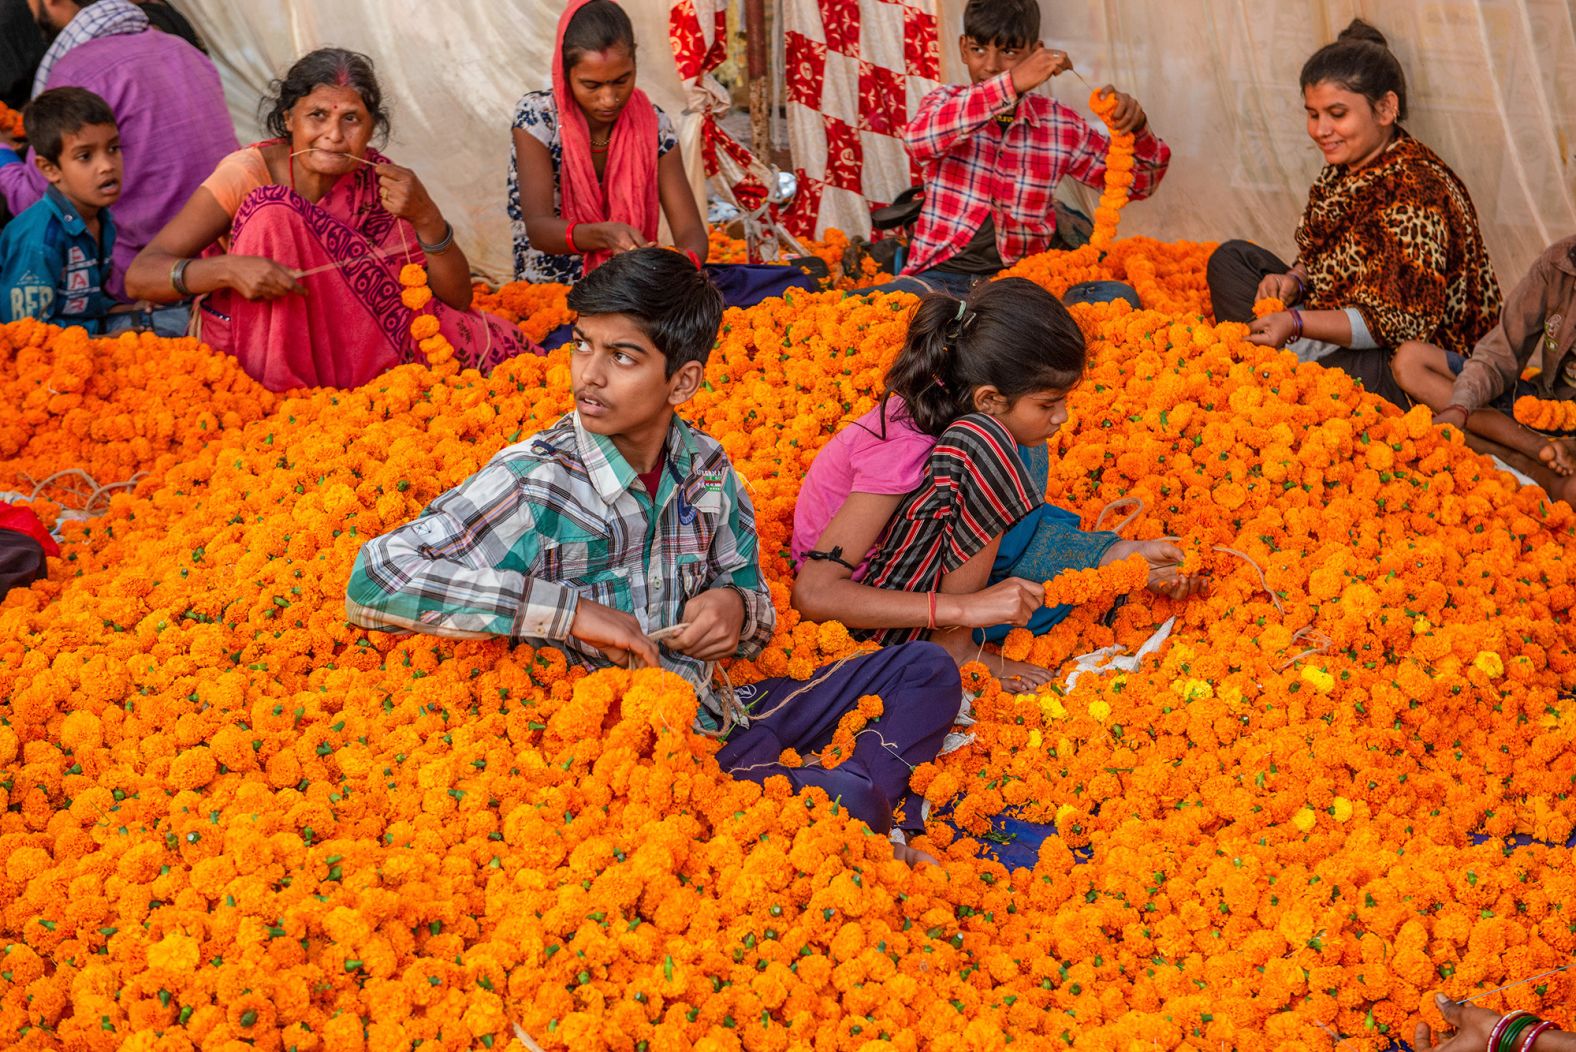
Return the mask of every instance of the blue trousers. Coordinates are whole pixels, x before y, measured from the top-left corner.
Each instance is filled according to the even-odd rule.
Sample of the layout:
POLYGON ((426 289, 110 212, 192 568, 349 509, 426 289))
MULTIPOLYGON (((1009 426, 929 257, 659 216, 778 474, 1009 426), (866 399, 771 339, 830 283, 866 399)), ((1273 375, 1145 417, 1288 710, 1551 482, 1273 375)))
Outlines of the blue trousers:
POLYGON ((902 804, 905 830, 921 830, 920 799, 907 786, 912 768, 935 758, 961 707, 961 681, 958 668, 946 651, 932 642, 910 642, 820 668, 805 682, 780 677, 737 688, 737 695, 751 713, 767 713, 789 694, 799 693, 771 714, 752 718, 749 727, 734 730, 716 756, 721 767, 734 776, 760 782, 774 775, 786 776, 796 789, 817 786, 880 834, 892 828, 894 811, 902 804), (884 713, 856 738, 853 754, 831 770, 819 766, 785 767, 777 761, 785 749, 794 749, 807 759, 830 743, 840 719, 865 695, 877 695, 883 700, 884 713))

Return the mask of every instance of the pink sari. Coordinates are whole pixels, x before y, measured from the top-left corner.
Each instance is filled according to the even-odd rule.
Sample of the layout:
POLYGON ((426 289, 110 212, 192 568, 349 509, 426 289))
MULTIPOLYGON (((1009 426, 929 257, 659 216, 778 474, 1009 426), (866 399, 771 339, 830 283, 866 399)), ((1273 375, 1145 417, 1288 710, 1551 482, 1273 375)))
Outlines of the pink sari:
MULTIPOLYGON (((267 257, 288 268, 311 272, 301 279, 309 294, 253 302, 226 288, 203 299, 200 309, 201 338, 211 346, 235 355, 247 373, 273 391, 305 387, 359 387, 395 365, 423 359, 408 331, 415 314, 401 302, 400 268, 407 262, 426 263, 409 222, 389 214, 380 204, 376 172, 369 166, 358 166, 314 205, 288 186, 266 185, 251 191, 237 212, 231 227, 229 253, 267 257)), ((478 311, 458 311, 433 298, 431 306, 462 367, 475 367, 485 372, 509 357, 537 349, 505 320, 478 311)), ((365 160, 383 164, 387 159, 368 149, 365 160)))

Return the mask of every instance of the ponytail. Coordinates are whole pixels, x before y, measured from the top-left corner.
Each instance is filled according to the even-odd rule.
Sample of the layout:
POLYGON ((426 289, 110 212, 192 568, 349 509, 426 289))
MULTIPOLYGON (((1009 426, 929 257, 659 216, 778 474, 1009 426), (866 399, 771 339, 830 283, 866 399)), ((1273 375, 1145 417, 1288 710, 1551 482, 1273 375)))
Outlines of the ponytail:
POLYGON ((975 411, 974 390, 990 384, 1010 401, 1028 393, 1072 387, 1082 375, 1087 351, 1083 335, 1063 304, 1037 284, 1021 278, 1006 278, 978 285, 962 300, 941 292, 924 295, 913 312, 905 345, 886 375, 887 392, 902 397, 908 415, 918 430, 937 437, 959 418, 975 411))

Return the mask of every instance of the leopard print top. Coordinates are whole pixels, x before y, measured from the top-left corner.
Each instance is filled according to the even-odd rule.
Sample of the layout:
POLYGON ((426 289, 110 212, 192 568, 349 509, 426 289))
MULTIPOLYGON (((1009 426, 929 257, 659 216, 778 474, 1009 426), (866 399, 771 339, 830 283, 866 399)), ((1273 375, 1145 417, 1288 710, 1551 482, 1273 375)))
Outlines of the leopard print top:
POLYGON ((1408 340, 1423 340, 1465 355, 1497 323, 1503 298, 1479 229, 1475 211, 1464 184, 1435 153, 1399 128, 1397 137, 1374 164, 1352 173, 1343 166, 1326 166, 1314 184, 1296 238, 1311 283, 1308 306, 1315 309, 1357 308, 1379 346, 1392 348, 1408 340))

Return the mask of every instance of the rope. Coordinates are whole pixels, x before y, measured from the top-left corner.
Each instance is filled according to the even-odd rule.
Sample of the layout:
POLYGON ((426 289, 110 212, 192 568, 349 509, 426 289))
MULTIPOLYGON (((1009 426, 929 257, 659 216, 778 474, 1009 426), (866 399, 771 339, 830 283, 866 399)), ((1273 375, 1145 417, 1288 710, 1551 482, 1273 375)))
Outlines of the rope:
POLYGON ((104 514, 108 509, 107 499, 99 509, 99 502, 112 490, 134 487, 146 473, 138 470, 129 480, 101 484, 82 468, 69 468, 55 472, 38 482, 25 473, 18 476, 33 486, 28 500, 37 500, 41 492, 57 480, 66 477, 76 477, 85 482, 92 489, 81 507, 74 509, 92 517, 104 514))
POLYGON ((1307 639, 1313 641, 1315 645, 1304 650, 1289 659, 1278 667, 1278 671, 1283 670, 1303 659, 1312 655, 1326 652, 1334 645, 1334 641, 1327 635, 1311 626, 1304 626, 1292 634, 1290 643, 1295 643, 1301 639, 1307 639))
POLYGON ((1100 531, 1106 515, 1119 507, 1128 506, 1133 506, 1134 510, 1119 522, 1111 531, 1119 534, 1145 511, 1146 506, 1142 498, 1135 495, 1119 498, 1110 502, 1103 507, 1097 517, 1093 527, 1093 531, 1100 531))
POLYGON ((1286 611, 1284 606, 1277 595, 1269 587, 1263 569, 1250 557, 1241 551, 1222 545, 1217 545, 1212 548, 1213 551, 1232 555, 1244 561, 1256 571, 1261 585, 1261 589, 1268 594, 1278 613, 1284 615, 1286 611))

